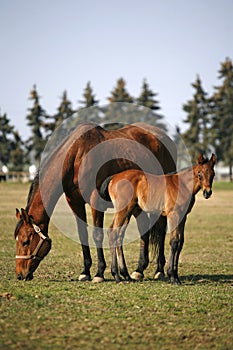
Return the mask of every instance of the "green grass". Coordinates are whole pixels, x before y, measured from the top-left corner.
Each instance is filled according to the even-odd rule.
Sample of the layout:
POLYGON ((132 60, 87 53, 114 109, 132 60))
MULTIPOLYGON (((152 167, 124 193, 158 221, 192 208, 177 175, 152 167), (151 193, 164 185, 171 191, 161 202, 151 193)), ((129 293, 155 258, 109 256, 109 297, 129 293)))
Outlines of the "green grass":
MULTIPOLYGON (((0 218, 1 222, 0 231, 0 271, 1 275, 0 290, 0 349, 57 349, 163 349, 233 349, 233 325, 232 308, 233 274, 232 266, 233 242, 232 226, 233 222, 233 188, 231 184, 221 184, 215 183, 213 197, 205 201, 201 195, 187 221, 184 246, 180 260, 180 274, 182 286, 173 286, 166 282, 156 282, 152 279, 154 270, 154 263, 151 263, 145 273, 145 279, 143 283, 118 284, 114 282, 110 273, 110 256, 107 248, 105 253, 108 266, 106 270, 107 281, 103 284, 83 283, 77 281, 82 268, 82 257, 80 245, 63 236, 52 224, 50 228, 50 235, 53 241, 53 248, 34 274, 34 280, 28 282, 16 281, 14 273, 15 244, 13 234, 16 221, 14 214, 16 206, 25 207, 28 185, 22 184, 0 184, 1 204, 0 218)), ((136 266, 140 243, 137 241, 125 246, 125 253, 129 270, 133 271, 136 266)), ((92 275, 96 269, 96 253, 92 248, 93 262, 92 275)), ((166 255, 168 258, 169 247, 167 238, 166 247, 166 255)))

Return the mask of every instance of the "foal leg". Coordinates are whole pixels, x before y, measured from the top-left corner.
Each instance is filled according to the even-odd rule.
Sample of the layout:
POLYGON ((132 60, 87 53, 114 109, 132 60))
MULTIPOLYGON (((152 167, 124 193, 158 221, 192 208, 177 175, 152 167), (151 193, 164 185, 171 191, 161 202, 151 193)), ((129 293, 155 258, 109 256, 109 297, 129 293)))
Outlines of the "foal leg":
POLYGON ((116 249, 119 267, 120 269, 120 273, 124 278, 127 281, 131 281, 131 278, 128 272, 123 251, 123 241, 126 229, 130 219, 130 217, 127 217, 124 223, 119 230, 117 244, 116 249))
POLYGON ((159 236, 158 254, 157 261, 157 267, 154 275, 154 279, 157 280, 164 280, 165 277, 164 268, 166 261, 164 251, 165 239, 166 233, 166 229, 167 221, 166 217, 162 216, 161 215, 155 224, 155 228, 154 229, 158 232, 159 236))
POLYGON ((93 226, 94 224, 93 233, 93 237, 96 247, 97 251, 98 263, 98 267, 97 272, 92 281, 97 283, 105 281, 104 280, 104 272, 106 268, 106 264, 104 256, 103 247, 102 247, 104 235, 103 230, 103 228, 104 212, 101 212, 93 208, 92 207, 93 226))
POLYGON ((137 269, 131 274, 131 278, 134 280, 138 281, 142 281, 144 277, 144 271, 147 267, 149 263, 149 219, 146 213, 144 212, 138 207, 133 211, 133 215, 135 216, 137 222, 137 226, 140 234, 140 251, 137 269))
POLYGON ((112 223, 109 230, 109 240, 110 248, 112 259, 111 270, 112 274, 115 279, 117 283, 121 281, 121 279, 119 275, 118 263, 119 261, 121 275, 127 280, 131 280, 127 268, 125 261, 122 245, 125 231, 130 218, 130 216, 126 216, 127 212, 128 211, 120 211, 122 212, 117 212, 115 215, 112 223))
POLYGON ((176 256, 175 254, 174 267, 175 276, 177 276, 178 281, 180 281, 178 275, 178 265, 180 253, 182 249, 184 241, 184 229, 186 220, 186 216, 179 225, 179 241, 176 256))
POLYGON ((171 249, 168 267, 167 273, 171 283, 174 284, 181 284, 181 283, 178 276, 178 266, 179 256, 183 246, 184 238, 184 227, 186 219, 186 216, 178 225, 178 227, 174 229, 171 233, 171 237, 170 241, 171 249))

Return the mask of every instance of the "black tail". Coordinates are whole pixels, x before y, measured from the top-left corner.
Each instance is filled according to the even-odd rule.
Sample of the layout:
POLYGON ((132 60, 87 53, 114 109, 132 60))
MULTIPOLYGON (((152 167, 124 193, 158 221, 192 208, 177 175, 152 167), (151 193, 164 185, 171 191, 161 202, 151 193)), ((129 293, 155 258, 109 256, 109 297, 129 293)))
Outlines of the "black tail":
POLYGON ((157 227, 156 222, 150 229, 150 254, 151 258, 150 259, 152 263, 156 257, 157 258, 159 251, 159 240, 160 236, 159 235, 159 231, 157 227))
POLYGON ((99 193, 101 197, 102 198, 106 201, 111 202, 111 198, 110 198, 108 190, 108 186, 113 177, 114 176, 110 176, 106 178, 103 182, 99 190, 99 193))
POLYGON ((151 252, 152 261, 156 258, 157 258, 159 253, 159 249, 160 243, 164 240, 165 236, 166 226, 166 218, 161 216, 160 217, 159 219, 155 218, 154 219, 152 214, 150 217, 151 224, 150 225, 150 250, 151 248, 150 254, 151 252))

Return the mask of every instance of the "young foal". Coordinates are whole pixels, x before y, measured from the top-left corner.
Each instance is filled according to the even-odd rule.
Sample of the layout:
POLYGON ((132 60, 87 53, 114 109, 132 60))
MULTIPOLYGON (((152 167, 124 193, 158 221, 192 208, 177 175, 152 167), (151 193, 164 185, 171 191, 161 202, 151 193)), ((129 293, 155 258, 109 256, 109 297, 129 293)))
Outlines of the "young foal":
MULTIPOLYGON (((204 198, 208 199, 212 193, 212 184, 214 176, 214 166, 216 158, 213 153, 210 160, 204 159, 201 154, 197 161, 197 165, 178 173, 158 176, 145 173, 139 170, 127 170, 117 174, 109 178, 108 193, 112 201, 115 210, 115 214, 109 230, 109 241, 112 259, 111 271, 117 283, 121 280, 119 275, 118 266, 119 262, 120 273, 126 280, 130 280, 124 257, 122 245, 125 231, 133 211, 137 207, 142 211, 153 213, 167 217, 167 230, 170 234, 170 243, 171 249, 167 273, 172 284, 180 284, 178 273, 178 263, 179 257, 184 241, 184 229, 187 215, 191 210, 195 201, 195 196, 201 188, 202 189, 204 198)), ((158 244, 159 237, 152 237, 157 234, 151 231, 152 239, 155 245, 158 244)))

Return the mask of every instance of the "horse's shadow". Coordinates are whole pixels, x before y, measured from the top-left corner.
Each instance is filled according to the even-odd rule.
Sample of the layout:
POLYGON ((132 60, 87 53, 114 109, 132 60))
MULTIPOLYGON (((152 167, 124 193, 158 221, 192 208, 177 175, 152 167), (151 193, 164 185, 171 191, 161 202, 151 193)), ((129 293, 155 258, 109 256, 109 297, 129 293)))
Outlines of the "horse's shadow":
POLYGON ((208 274, 200 274, 196 275, 192 275, 180 276, 180 279, 182 283, 193 284, 207 284, 217 282, 215 283, 226 284, 232 284, 233 286, 233 274, 212 274, 214 275, 208 274))

